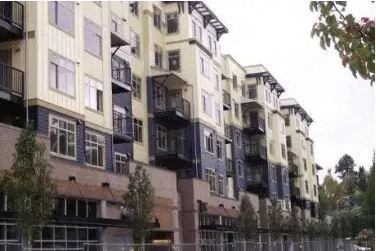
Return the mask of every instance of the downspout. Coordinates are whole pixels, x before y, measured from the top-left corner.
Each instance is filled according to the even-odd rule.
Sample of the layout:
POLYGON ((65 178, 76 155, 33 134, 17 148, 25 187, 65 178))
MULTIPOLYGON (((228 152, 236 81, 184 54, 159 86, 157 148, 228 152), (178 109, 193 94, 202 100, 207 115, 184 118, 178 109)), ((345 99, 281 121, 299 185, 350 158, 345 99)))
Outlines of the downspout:
POLYGON ((24 93, 25 97, 26 113, 26 124, 28 124, 29 120, 29 107, 28 80, 28 38, 27 19, 27 2, 25 2, 24 9, 23 21, 24 25, 25 43, 25 53, 24 57, 25 61, 25 65, 24 84, 24 93))

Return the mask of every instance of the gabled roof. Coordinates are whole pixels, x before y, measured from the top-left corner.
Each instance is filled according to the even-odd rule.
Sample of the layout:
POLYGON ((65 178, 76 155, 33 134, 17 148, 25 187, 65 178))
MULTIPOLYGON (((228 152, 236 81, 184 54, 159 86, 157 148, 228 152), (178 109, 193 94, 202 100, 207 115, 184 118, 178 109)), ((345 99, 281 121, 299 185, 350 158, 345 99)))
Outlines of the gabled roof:
POLYGON ((200 13, 203 17, 204 23, 204 27, 205 29, 209 23, 216 30, 217 36, 217 40, 219 40, 222 35, 229 32, 227 28, 217 17, 209 8, 204 2, 200 1, 188 1, 189 13, 191 14, 193 10, 195 10, 200 13))
POLYGON ((309 126, 313 121, 313 120, 309 115, 297 101, 293 98, 290 98, 286 99, 280 99, 281 109, 286 108, 294 108, 296 113, 298 111, 301 116, 303 120, 304 118, 308 123, 309 126))

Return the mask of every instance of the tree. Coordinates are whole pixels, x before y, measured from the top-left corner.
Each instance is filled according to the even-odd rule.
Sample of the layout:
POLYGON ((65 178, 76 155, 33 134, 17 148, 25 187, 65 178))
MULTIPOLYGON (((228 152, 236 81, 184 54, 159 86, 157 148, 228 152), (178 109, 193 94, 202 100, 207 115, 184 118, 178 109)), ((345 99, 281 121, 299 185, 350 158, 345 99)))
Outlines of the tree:
POLYGON ((336 210, 336 206, 337 206, 336 202, 341 198, 342 198, 345 193, 344 188, 338 181, 328 174, 324 179, 323 183, 319 186, 319 190, 320 212, 320 216, 323 217, 332 213, 336 210))
POLYGON ((25 244, 30 247, 32 238, 49 220, 52 215, 54 199, 56 194, 56 184, 50 176, 51 168, 44 155, 45 151, 45 144, 36 142, 36 135, 29 123, 21 133, 16 144, 13 164, 10 170, 6 170, 3 179, 1 183, 3 191, 8 195, 9 204, 13 205, 12 210, 14 210, 18 225, 22 231, 23 237, 26 242, 25 244))
POLYGON ((145 237, 150 227, 151 220, 151 216, 153 205, 153 198, 154 190, 146 170, 141 167, 143 166, 137 166, 134 174, 131 174, 129 179, 128 190, 123 196, 125 206, 129 216, 133 233, 133 238, 135 243, 145 243, 145 237))
POLYGON ((361 167, 360 165, 358 172, 358 182, 357 180, 359 190, 363 192, 365 192, 367 189, 368 184, 366 183, 368 183, 367 178, 367 173, 362 165, 361 167))
POLYGON ((298 209, 296 206, 292 206, 291 214, 289 218, 287 220, 285 226, 286 224, 286 230, 291 233, 297 234, 301 232, 301 221, 298 214, 298 209))
POLYGON ((367 220, 367 221, 369 225, 367 226, 375 230, 375 155, 374 153, 373 159, 373 163, 371 167, 367 178, 368 180, 368 185, 366 190, 363 194, 362 213, 367 220))
POLYGON ((250 240, 258 230, 258 223, 254 207, 253 207, 252 203, 247 195, 245 195, 241 198, 240 209, 239 207, 240 211, 238 218, 239 233, 243 234, 245 240, 250 240))
POLYGON ((271 201, 271 205, 269 208, 269 229, 270 229, 272 233, 278 233, 282 231, 283 230, 282 227, 283 218, 281 206, 279 204, 276 199, 272 199, 271 201))
POLYGON ((311 32, 311 37, 318 37, 320 40, 320 47, 325 50, 333 43, 334 47, 337 51, 344 67, 348 66, 350 70, 356 79, 359 74, 363 79, 370 80, 372 86, 375 80, 375 22, 367 17, 362 17, 361 20, 357 20, 352 14, 346 14, 346 1, 312 1, 309 6, 311 11, 319 13, 318 22, 314 23, 311 32))
POLYGON ((350 155, 346 154, 344 154, 339 160, 336 166, 335 167, 335 173, 339 173, 341 178, 345 180, 346 179, 350 179, 348 178, 352 177, 355 172, 354 170, 355 164, 353 159, 350 155))

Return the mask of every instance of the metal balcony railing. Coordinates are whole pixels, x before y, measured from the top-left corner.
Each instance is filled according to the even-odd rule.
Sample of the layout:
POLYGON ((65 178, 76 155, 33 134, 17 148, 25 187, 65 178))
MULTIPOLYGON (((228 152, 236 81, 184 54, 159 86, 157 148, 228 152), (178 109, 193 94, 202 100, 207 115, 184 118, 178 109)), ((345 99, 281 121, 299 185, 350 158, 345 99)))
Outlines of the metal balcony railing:
POLYGON ((229 93, 225 90, 223 90, 223 104, 228 106, 231 107, 231 97, 229 93))
POLYGON ((12 1, 7 2, 3 1, 0 1, 0 19, 12 25, 14 25, 21 29, 23 29, 23 25, 24 21, 23 19, 24 13, 24 7, 20 2, 12 1))
POLYGON ((0 90, 6 92, 22 97, 23 97, 24 90, 23 86, 24 80, 24 73, 21 71, 17 69, 6 64, 0 62, 0 90))
POLYGON ((229 139, 231 139, 231 129, 229 125, 228 124, 224 124, 224 129, 225 137, 229 139))
POLYGON ((163 97, 157 97, 155 98, 154 107, 155 112, 174 111, 181 113, 184 117, 189 118, 190 118, 191 114, 190 107, 190 102, 184 99, 179 95, 173 94, 168 94, 167 96, 163 97))
POLYGON ((255 116, 245 115, 243 119, 244 127, 249 128, 253 130, 260 130, 265 131, 265 121, 263 118, 255 116))
POLYGON ((128 64, 126 64, 124 60, 116 59, 118 58, 113 57, 112 60, 112 78, 122 83, 127 85, 131 85, 131 69, 128 64))
POLYGON ((132 117, 128 115, 123 114, 119 112, 113 111, 113 130, 116 132, 124 134, 131 135, 132 133, 132 117))
POLYGON ((186 146, 186 139, 183 137, 175 136, 171 136, 166 138, 162 137, 157 137, 157 140, 155 141, 156 145, 156 151, 158 154, 177 155, 180 157, 184 158, 188 158, 188 150, 186 146))
POLYGON ((245 152, 247 156, 251 158, 255 158, 260 157, 258 158, 266 159, 267 155, 267 150, 266 146, 264 146, 258 143, 254 144, 246 144, 245 147, 245 152))

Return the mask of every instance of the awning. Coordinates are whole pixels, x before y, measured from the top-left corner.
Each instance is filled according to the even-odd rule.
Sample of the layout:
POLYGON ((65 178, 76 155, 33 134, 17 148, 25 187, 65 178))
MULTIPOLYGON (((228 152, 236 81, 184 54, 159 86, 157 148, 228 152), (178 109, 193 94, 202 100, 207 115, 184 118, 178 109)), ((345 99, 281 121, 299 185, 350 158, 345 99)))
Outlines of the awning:
POLYGON ((187 81, 186 81, 176 74, 172 72, 169 72, 169 73, 158 75, 152 76, 153 82, 154 80, 157 84, 164 85, 165 85, 169 83, 174 83, 184 85, 188 84, 187 83, 187 81))
POLYGON ((239 213, 238 210, 231 208, 232 209, 227 209, 223 207, 219 207, 208 205, 207 209, 208 210, 202 213, 212 215, 218 215, 222 216, 235 218, 238 217, 239 213))

